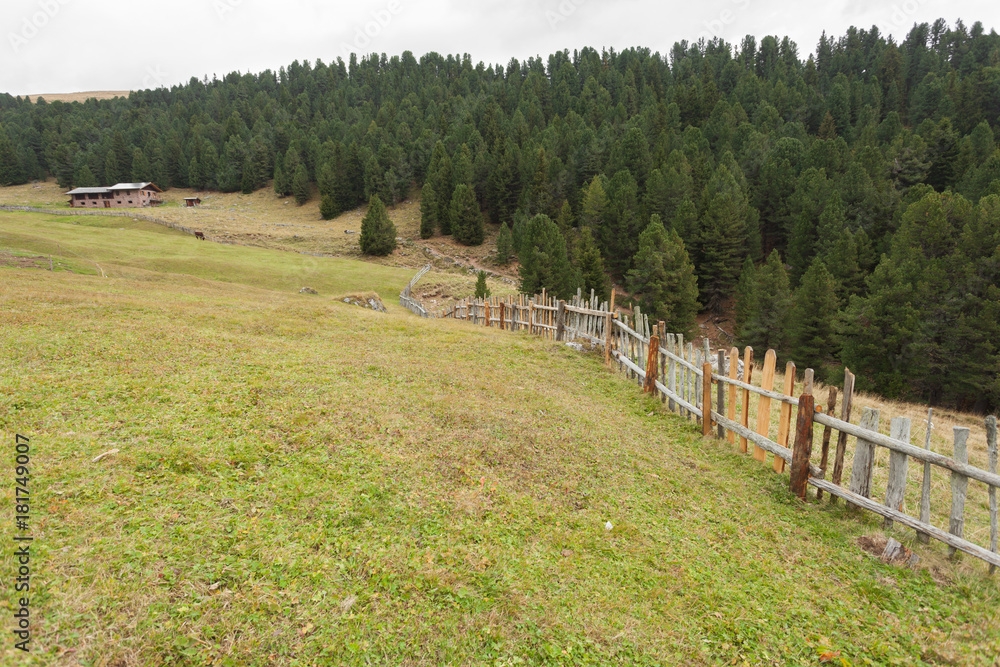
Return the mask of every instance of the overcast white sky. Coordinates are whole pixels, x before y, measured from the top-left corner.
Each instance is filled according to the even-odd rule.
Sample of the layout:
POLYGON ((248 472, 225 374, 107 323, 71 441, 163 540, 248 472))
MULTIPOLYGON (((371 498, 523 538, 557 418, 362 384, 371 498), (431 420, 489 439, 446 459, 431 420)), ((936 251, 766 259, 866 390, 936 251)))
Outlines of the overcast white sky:
POLYGON ((0 6, 0 91, 17 95, 102 90, 128 90, 182 83, 196 76, 276 69, 298 59, 331 61, 350 52, 399 54, 408 49, 418 57, 429 51, 471 55, 474 62, 506 63, 513 57, 545 56, 560 49, 644 46, 665 54, 675 41, 715 35, 737 44, 745 34, 790 36, 798 43, 801 56, 813 52, 822 30, 839 37, 850 24, 865 28, 875 25, 900 39, 915 23, 944 18, 951 24, 960 18, 969 26, 980 19, 988 31, 1000 23, 996 0, 842 0, 799 2, 788 0, 712 0, 677 2, 642 0, 361 0, 334 3, 303 0, 176 0, 166 3, 134 3, 121 0, 3 0, 0 6))

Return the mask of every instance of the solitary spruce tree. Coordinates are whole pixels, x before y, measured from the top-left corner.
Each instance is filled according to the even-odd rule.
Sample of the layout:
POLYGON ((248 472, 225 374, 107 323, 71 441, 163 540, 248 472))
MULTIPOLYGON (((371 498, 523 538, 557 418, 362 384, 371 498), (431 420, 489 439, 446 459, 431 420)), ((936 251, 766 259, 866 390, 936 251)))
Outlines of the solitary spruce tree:
POLYGON ((491 292, 487 286, 485 270, 479 270, 477 276, 477 281, 474 295, 476 299, 485 299, 491 297, 491 292))
POLYGON ((389 218, 384 205, 378 195, 373 195, 370 201, 369 209, 361 224, 360 248, 364 254, 382 256, 390 254, 396 247, 396 228, 389 218))

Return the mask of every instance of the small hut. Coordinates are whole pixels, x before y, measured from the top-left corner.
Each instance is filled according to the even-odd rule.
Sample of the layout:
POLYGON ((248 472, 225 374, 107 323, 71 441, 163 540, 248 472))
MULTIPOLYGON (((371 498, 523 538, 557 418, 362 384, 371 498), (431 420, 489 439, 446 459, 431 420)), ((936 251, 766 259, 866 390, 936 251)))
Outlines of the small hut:
POLYGON ((201 204, 202 200, 196 197, 192 197, 188 198, 184 198, 185 206, 188 207, 195 207, 201 204))

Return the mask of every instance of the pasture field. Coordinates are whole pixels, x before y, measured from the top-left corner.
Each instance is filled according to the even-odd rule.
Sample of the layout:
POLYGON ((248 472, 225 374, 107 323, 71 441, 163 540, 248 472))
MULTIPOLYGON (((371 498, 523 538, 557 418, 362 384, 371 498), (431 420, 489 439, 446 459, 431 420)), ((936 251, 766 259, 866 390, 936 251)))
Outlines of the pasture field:
MULTIPOLYGON (((603 365, 601 358, 534 338, 448 320, 419 320, 391 302, 412 274, 412 268, 208 243, 145 222, 0 213, 0 337, 0 434, 11 450, 16 433, 32 439, 32 654, 15 651, 10 633, 14 561, 0 558, 6 620, 0 663, 14 665, 329 665, 697 664, 996 665, 1000 649, 1000 585, 974 558, 948 562, 932 544, 916 568, 885 564, 858 545, 880 533, 876 520, 840 507, 800 503, 789 494, 786 479, 696 430, 603 365), (338 295, 376 291, 391 305, 388 315, 347 306, 338 295), (299 295, 302 285, 316 288, 320 296, 299 295)), ((13 465, 8 455, 0 540, 13 545, 13 465)), ((471 276, 432 273, 453 291, 471 290, 471 276)))
MULTIPOLYGON (((320 216, 318 194, 301 207, 291 198, 277 198, 269 186, 252 194, 209 192, 175 188, 163 193, 164 206, 135 210, 139 213, 202 231, 211 239, 223 243, 365 260, 373 264, 408 267, 414 270, 430 262, 443 271, 457 266, 487 270, 505 278, 508 290, 517 280, 517 265, 499 266, 492 259, 500 226, 486 223, 486 241, 482 246, 470 247, 459 244, 450 237, 437 236, 424 240, 419 237, 420 214, 418 194, 388 210, 401 241, 398 250, 388 257, 379 259, 363 258, 359 246, 359 234, 366 207, 346 212, 332 220, 324 221, 320 216), (183 198, 198 196, 204 202, 197 208, 184 207, 183 198)), ((70 210, 64 192, 53 180, 0 189, 0 205, 30 206, 58 210, 70 210)), ((424 285, 418 285, 417 294, 436 307, 464 294, 442 293, 432 287, 423 292, 424 285)))

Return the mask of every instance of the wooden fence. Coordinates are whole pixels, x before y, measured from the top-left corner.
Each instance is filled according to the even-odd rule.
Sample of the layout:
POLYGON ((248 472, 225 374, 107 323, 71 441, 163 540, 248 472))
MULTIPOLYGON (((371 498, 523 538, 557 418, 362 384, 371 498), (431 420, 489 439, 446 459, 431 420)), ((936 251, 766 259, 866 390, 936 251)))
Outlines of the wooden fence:
POLYGON ((440 317, 468 320, 478 324, 514 331, 524 330, 550 340, 586 340, 596 344, 603 344, 609 330, 608 320, 610 313, 609 303, 601 303, 593 292, 588 299, 579 291, 570 302, 560 301, 544 293, 536 297, 520 296, 503 298, 497 297, 486 299, 466 299, 455 304, 441 313, 440 317))
POLYGON ((429 318, 430 314, 417 299, 412 298, 412 289, 421 278, 432 268, 428 264, 415 275, 400 294, 400 305, 408 309, 415 314, 423 318, 429 318))
POLYGON ((910 419, 892 418, 889 436, 879 432, 879 410, 863 407, 858 424, 852 423, 855 376, 846 370, 844 389, 830 388, 825 409, 814 398, 813 370, 805 370, 801 393, 795 397, 796 367, 791 361, 786 365, 780 390, 775 389, 777 353, 768 349, 757 379, 752 348, 711 351, 708 339, 698 348, 679 334, 666 333, 664 322, 652 323, 638 308, 632 317, 615 311, 614 303, 599 303, 593 293, 588 300, 580 293, 567 303, 545 295, 460 301, 439 315, 514 331, 525 331, 556 341, 586 340, 603 347, 606 364, 615 364, 648 393, 659 396, 670 409, 701 422, 703 435, 727 440, 762 463, 768 463, 776 474, 789 473, 791 491, 804 501, 808 484, 817 489, 817 499, 828 493, 831 503, 841 498, 856 507, 882 516, 887 530, 897 523, 916 532, 919 541, 928 543, 931 537, 947 545, 951 556, 959 550, 989 563, 991 575, 999 567, 997 490, 1000 486, 996 416, 984 420, 989 470, 969 465, 969 428, 954 427, 954 457, 948 457, 931 451, 931 412, 928 416, 926 441, 923 447, 910 444, 910 419), (985 484, 988 498, 989 547, 965 539, 966 511, 978 507, 968 502, 970 481, 985 484), (873 487, 877 453, 881 448, 890 452, 884 494, 873 487), (939 505, 936 514, 947 521, 947 530, 932 523, 932 488, 949 488, 948 503, 939 505), (906 498, 919 498, 919 517, 906 513, 906 498), (842 482, 850 454, 850 472, 847 487, 842 482), (908 485, 911 459, 916 462, 912 483, 908 485))

